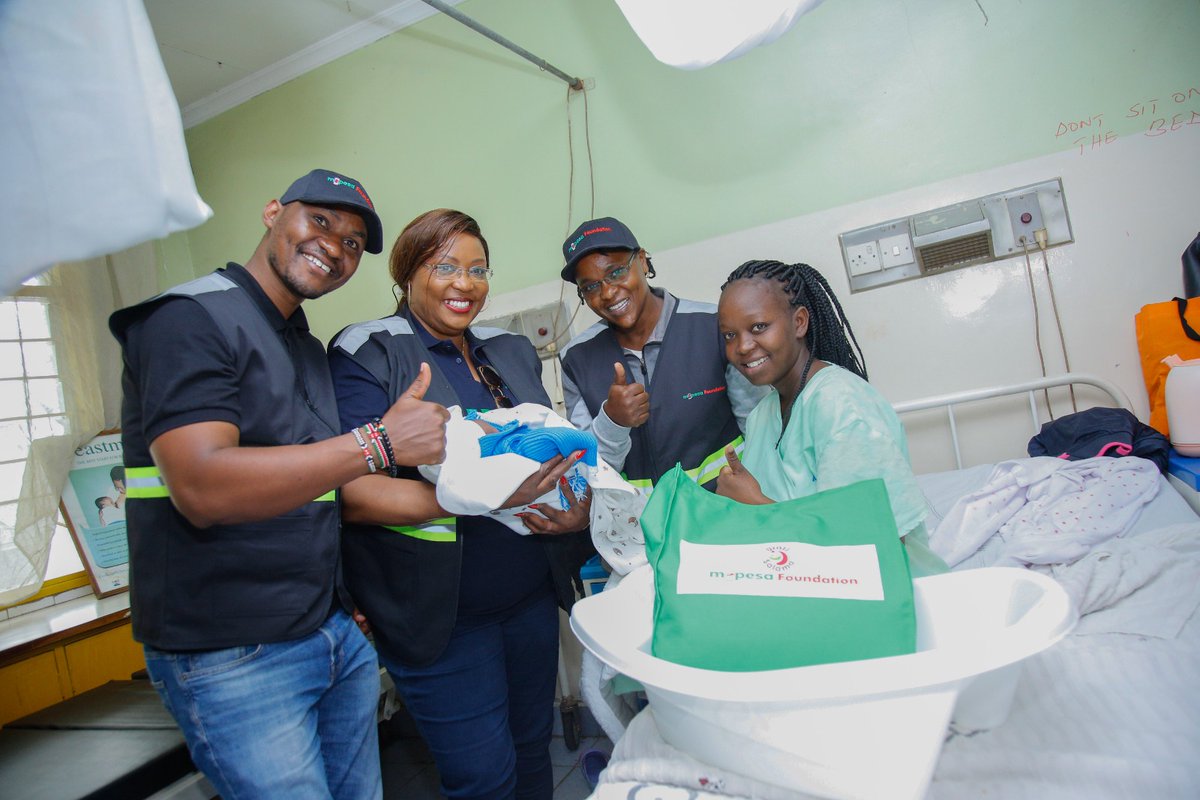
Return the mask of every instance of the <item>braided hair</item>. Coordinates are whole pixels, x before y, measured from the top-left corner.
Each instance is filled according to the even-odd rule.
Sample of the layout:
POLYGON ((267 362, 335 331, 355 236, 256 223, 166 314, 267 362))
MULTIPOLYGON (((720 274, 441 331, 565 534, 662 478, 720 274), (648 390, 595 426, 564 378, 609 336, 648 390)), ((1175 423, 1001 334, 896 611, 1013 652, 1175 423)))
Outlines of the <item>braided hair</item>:
POLYGON ((733 271, 721 287, 722 291, 735 281, 747 279, 776 280, 781 283, 791 306, 807 308, 810 318, 807 336, 809 350, 817 359, 846 368, 866 381, 867 377, 865 361, 851 326, 827 281, 816 269, 804 263, 788 264, 772 260, 757 260, 746 262, 733 271))

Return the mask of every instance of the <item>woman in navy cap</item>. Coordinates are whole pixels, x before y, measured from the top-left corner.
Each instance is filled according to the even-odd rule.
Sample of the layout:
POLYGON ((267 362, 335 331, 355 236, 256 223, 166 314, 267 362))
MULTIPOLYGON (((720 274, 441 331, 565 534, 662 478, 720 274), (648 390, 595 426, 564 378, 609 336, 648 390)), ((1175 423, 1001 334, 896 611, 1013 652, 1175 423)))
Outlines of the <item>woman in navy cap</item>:
POLYGON ((727 363, 717 327, 715 305, 679 298, 648 283, 655 274, 650 258, 627 226, 613 217, 585 221, 563 244, 564 265, 560 277, 575 285, 579 297, 601 320, 571 340, 560 353, 565 407, 573 424, 596 435, 602 457, 634 484, 647 487, 678 462, 694 480, 712 490, 725 458, 726 446, 741 447, 742 423, 763 395, 727 363))

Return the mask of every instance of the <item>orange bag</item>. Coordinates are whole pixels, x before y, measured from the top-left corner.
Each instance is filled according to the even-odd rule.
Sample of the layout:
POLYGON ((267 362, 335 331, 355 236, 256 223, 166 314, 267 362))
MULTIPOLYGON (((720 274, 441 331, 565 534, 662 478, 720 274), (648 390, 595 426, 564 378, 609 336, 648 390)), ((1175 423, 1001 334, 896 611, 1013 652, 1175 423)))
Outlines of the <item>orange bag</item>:
POLYGON ((1200 299, 1189 306, 1188 299, 1175 297, 1170 301, 1145 305, 1135 316, 1135 327, 1143 375, 1150 402, 1150 425, 1165 436, 1169 435, 1164 395, 1166 378, 1171 368, 1161 360, 1171 355, 1176 355, 1185 360, 1200 358, 1200 299))

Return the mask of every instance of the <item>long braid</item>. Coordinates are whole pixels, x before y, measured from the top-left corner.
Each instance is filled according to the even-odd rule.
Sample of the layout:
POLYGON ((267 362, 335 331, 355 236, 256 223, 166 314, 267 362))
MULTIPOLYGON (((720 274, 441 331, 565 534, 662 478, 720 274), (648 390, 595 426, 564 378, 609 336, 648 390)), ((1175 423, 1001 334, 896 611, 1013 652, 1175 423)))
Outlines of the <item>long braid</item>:
POLYGON ((816 358, 845 368, 867 380, 867 375, 864 358, 851 326, 827 281, 816 269, 804 263, 788 264, 771 260, 747 261, 731 273, 721 289, 738 280, 749 279, 775 280, 781 282, 792 307, 804 307, 809 311, 808 347, 816 358))

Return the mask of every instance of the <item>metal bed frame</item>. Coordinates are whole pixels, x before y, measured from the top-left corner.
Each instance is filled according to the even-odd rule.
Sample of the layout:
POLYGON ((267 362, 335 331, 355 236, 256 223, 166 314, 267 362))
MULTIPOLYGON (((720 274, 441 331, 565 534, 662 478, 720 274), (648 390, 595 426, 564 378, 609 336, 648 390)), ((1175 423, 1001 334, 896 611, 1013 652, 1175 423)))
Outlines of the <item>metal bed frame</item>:
POLYGON ((898 415, 941 407, 946 410, 957 470, 963 468, 955 411, 955 406, 980 400, 1023 394, 1027 394, 1033 434, 1038 433, 1042 423, 1036 399, 1037 392, 1059 387, 1079 385, 1092 386, 1107 394, 1114 405, 1132 412, 1133 407, 1126 393, 1114 383, 1094 375, 1083 373, 1068 373, 1060 375, 1045 377, 1022 383, 949 393, 893 404, 898 415))

